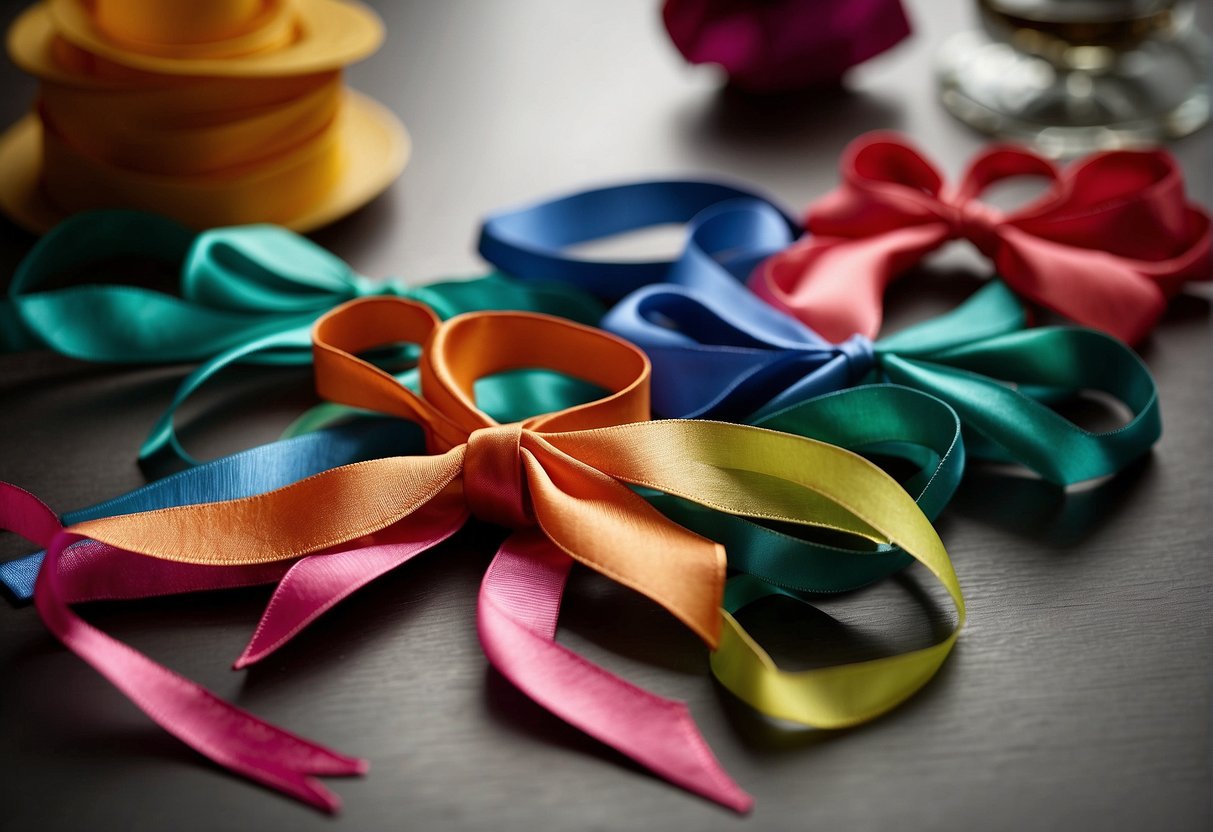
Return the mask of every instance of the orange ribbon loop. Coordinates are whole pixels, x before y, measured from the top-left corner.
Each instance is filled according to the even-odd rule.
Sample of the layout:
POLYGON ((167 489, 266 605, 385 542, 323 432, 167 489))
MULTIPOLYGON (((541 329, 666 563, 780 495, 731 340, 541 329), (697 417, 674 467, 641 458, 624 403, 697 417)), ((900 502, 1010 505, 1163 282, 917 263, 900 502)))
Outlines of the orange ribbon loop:
POLYGON ((477 474, 465 477, 465 498, 472 513, 476 516, 498 525, 516 529, 533 525, 535 521, 527 496, 522 473, 521 441, 523 436, 522 428, 516 424, 477 429, 470 435, 465 456, 465 470, 477 474))
POLYGON ((481 519, 516 529, 538 524, 551 541, 572 558, 657 601, 714 647, 720 631, 719 605, 724 577, 724 552, 720 546, 673 523, 627 487, 586 462, 548 443, 544 434, 595 429, 648 420, 649 361, 637 348, 603 331, 538 314, 489 312, 458 316, 442 326, 427 307, 399 298, 368 298, 341 306, 318 320, 314 334, 317 389, 332 401, 409 418, 424 427, 432 453, 461 452, 464 495, 470 511, 481 519), (581 378, 607 390, 605 397, 553 413, 539 415, 502 427, 475 406, 474 382, 483 376, 539 366, 581 378), (423 340, 432 333, 421 359, 422 397, 401 386, 392 376, 353 354, 380 347, 423 340), (657 539, 667 556, 658 562, 649 556, 657 539))

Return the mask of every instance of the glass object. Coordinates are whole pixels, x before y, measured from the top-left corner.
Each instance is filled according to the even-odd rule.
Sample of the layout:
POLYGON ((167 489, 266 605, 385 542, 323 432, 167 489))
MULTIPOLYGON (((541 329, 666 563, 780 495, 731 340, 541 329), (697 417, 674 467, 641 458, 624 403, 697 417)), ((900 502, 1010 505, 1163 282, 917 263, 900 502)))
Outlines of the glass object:
POLYGON ((1195 25, 1193 0, 974 0, 981 29, 962 32, 945 42, 938 56, 938 74, 942 103, 953 115, 985 133, 1029 143, 1052 157, 1069 157, 1101 149, 1147 146, 1192 133, 1209 120, 1210 43, 1195 25))

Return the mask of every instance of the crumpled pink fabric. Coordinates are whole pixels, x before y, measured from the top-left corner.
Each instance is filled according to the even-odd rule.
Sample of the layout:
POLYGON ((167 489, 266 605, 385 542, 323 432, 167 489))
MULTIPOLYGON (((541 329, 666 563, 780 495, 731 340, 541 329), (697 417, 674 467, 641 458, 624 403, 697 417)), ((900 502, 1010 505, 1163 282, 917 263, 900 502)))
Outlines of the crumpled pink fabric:
POLYGON ((783 92, 831 84, 838 81, 848 69, 887 50, 911 34, 910 24, 900 0, 665 0, 662 12, 665 26, 675 46, 692 64, 713 63, 722 65, 734 87, 753 92, 783 92))

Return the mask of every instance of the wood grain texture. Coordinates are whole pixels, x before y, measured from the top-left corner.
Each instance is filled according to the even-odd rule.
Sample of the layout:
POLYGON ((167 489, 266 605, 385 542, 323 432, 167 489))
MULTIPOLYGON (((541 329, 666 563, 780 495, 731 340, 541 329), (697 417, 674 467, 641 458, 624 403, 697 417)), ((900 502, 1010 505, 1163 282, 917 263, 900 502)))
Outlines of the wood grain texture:
MULTIPOLYGON (((487 668, 473 630, 476 590, 498 535, 474 528, 342 604, 291 646, 248 673, 227 670, 254 626, 267 592, 255 590, 89 608, 89 618, 120 638, 270 720, 373 762, 368 778, 332 782, 346 804, 336 822, 221 772, 162 732, 46 632, 32 608, 0 609, 0 828, 7 830, 528 830, 543 829, 848 830, 1206 830, 1211 824, 1210 690, 1213 607, 1209 292, 1183 296, 1142 351, 1159 382, 1165 435, 1148 461, 1100 487, 1070 494, 975 467, 939 524, 970 604, 970 622, 940 676, 906 706, 867 726, 839 733, 796 734, 764 724, 712 683, 700 643, 654 606, 577 569, 565 608, 561 639, 655 692, 685 699, 725 767, 758 800, 751 817, 739 818, 660 782, 541 711, 487 668)), ((710 69, 684 67, 661 30, 657 2, 378 2, 389 36, 380 53, 349 71, 350 82, 400 113, 413 135, 415 153, 404 178, 372 206, 315 236, 362 272, 418 280, 482 272, 473 246, 479 217, 491 209, 592 183, 650 175, 719 175, 749 180, 798 207, 835 183, 837 154, 854 135, 875 127, 904 129, 954 175, 984 140, 948 118, 935 99, 929 68, 938 42, 972 20, 968 0, 918 0, 910 5, 916 36, 857 71, 840 94, 750 104, 721 93, 710 69)), ((60 511, 90 504, 141 484, 134 453, 185 368, 116 369, 35 353, 0 357, 0 477, 34 490, 60 511)), ((924 644, 947 619, 927 577, 911 574, 822 606, 830 615, 772 606, 747 619, 782 652, 811 648, 818 660, 839 660, 924 644)), ((304 371, 260 368, 237 372, 186 413, 188 447, 208 457, 268 440, 312 399, 304 371)), ((957 245, 892 294, 891 328, 947 307, 970 289, 981 262, 957 245)), ((1197 198, 1208 204, 1212 133, 1206 131, 1174 145, 1197 198)), ((10 123, 29 105, 34 86, 10 65, 0 75, 0 117, 10 123)), ((32 240, 0 223, 0 273, 7 274, 32 240)), ((5 24, 26 4, 4 3, 5 24)))

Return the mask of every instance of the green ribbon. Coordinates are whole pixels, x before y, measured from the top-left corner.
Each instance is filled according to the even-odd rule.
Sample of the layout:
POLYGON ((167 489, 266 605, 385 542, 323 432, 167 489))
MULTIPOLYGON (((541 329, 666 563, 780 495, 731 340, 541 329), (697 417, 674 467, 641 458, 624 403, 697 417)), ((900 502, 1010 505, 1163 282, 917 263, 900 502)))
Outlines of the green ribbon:
MULTIPOLYGON (((304 365, 311 362, 310 325, 323 313, 351 299, 375 295, 405 296, 426 303, 444 318, 468 311, 492 309, 537 311, 594 325, 601 317, 604 308, 584 292, 560 283, 521 283, 498 274, 410 287, 397 280, 374 280, 358 274, 344 261, 302 236, 274 225, 237 226, 196 233, 164 217, 133 211, 98 211, 73 216, 42 237, 20 264, 11 284, 7 303, 0 306, 0 348, 11 352, 45 347, 80 360, 121 363, 205 362, 186 378, 139 453, 142 460, 170 454, 193 464, 173 430, 176 411, 201 385, 232 364, 304 365), (179 282, 177 295, 122 282, 131 273, 151 269, 170 270, 179 282), (63 278, 92 282, 56 288, 44 287, 63 278)), ((486 380, 489 394, 506 401, 557 400, 568 395, 582 395, 579 382, 540 371, 486 380)))
POLYGON ((951 312, 875 342, 876 365, 869 378, 908 386, 937 396, 955 409, 963 425, 966 449, 971 458, 1025 466, 1053 483, 1067 485, 1116 473, 1147 452, 1160 436, 1162 428, 1156 385, 1146 365, 1130 348, 1111 336, 1092 329, 1066 326, 1025 329, 1026 313, 1022 304, 1003 283, 996 281, 951 312), (1115 430, 1087 431, 1048 406, 1091 391, 1112 397, 1129 410, 1132 418, 1115 430))

